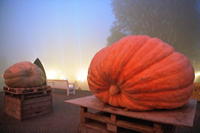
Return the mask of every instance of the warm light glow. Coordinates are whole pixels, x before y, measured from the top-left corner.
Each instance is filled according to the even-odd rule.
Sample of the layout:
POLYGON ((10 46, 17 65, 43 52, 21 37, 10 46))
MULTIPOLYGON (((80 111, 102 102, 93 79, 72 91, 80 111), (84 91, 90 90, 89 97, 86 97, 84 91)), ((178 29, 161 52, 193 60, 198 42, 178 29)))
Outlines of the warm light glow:
POLYGON ((60 72, 62 71, 56 70, 50 70, 46 72, 47 76, 47 79, 54 79, 63 80, 67 80, 66 76, 65 76, 60 72))
POLYGON ((196 71, 198 72, 195 72, 195 82, 200 76, 200 71, 196 71))
POLYGON ((67 79, 64 75, 60 75, 58 79, 67 80, 67 79))
POLYGON ((76 78, 77 80, 82 82, 86 81, 87 77, 87 70, 85 69, 79 69, 81 70, 77 73, 76 78))
POLYGON ((196 77, 200 76, 200 72, 196 72, 195 74, 195 78, 196 77))

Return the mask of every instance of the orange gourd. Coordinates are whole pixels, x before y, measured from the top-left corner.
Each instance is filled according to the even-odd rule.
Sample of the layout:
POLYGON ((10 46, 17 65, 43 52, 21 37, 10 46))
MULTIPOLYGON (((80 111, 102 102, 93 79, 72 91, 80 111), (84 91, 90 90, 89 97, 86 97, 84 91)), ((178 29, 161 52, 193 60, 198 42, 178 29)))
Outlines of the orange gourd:
POLYGON ((88 73, 88 80, 89 88, 97 98, 104 102, 114 106, 121 107, 133 110, 142 111, 156 109, 171 109, 175 108, 180 107, 187 103, 192 93, 194 74, 193 68, 187 57, 180 53, 175 51, 173 47, 157 38, 152 38, 148 36, 142 35, 132 36, 125 37, 117 42, 100 50, 93 58, 90 65, 88 73))
POLYGON ((28 61, 24 62, 20 62, 15 64, 11 66, 6 70, 5 69, 4 76, 3 74, 5 80, 5 84, 9 87, 16 88, 20 88, 37 87, 43 85, 45 82, 46 81, 44 72, 36 65, 30 62, 26 62, 28 61))

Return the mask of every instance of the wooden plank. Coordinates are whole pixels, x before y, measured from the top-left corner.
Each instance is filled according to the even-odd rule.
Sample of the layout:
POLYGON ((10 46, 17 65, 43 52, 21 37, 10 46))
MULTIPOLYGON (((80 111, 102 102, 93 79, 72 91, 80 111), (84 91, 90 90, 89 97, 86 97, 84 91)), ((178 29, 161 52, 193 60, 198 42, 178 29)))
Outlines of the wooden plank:
POLYGON ((153 133, 154 130, 152 129, 154 128, 146 125, 138 124, 134 122, 123 121, 121 120, 117 120, 116 126, 117 125, 119 127, 125 128, 126 129, 130 129, 136 131, 138 131, 144 133, 153 133))
POLYGON ((193 122, 196 110, 196 100, 192 99, 190 99, 188 104, 187 104, 181 108, 170 110, 157 110, 142 112, 137 112, 121 109, 123 108, 117 108, 109 105, 105 105, 104 103, 100 101, 94 96, 88 96, 84 97, 75 99, 67 100, 64 102, 69 103, 76 105, 85 107, 104 112, 107 112, 119 115, 126 116, 132 118, 136 118, 140 119, 147 120, 160 123, 167 124, 182 126, 186 126, 191 127, 193 126, 193 122))
POLYGON ((116 123, 112 123, 114 122, 110 120, 110 118, 102 115, 90 113, 91 112, 86 112, 85 114, 84 112, 84 117, 87 118, 88 118, 99 121, 105 123, 115 124, 116 123))
POLYGON ((107 130, 113 133, 117 133, 117 126, 116 125, 107 123, 107 130))
POLYGON ((18 94, 16 95, 23 94, 32 94, 37 92, 41 92, 51 90, 51 87, 49 86, 44 85, 44 86, 35 87, 27 88, 12 88, 4 86, 3 88, 5 92, 13 94, 18 94))
POLYGON ((38 103, 27 105, 22 107, 22 109, 24 112, 32 110, 39 108, 50 106, 51 106, 51 101, 43 101, 45 102, 38 103))
POLYGON ((38 114, 38 113, 51 110, 51 106, 46 106, 44 107, 36 108, 31 110, 27 110, 23 112, 22 111, 22 116, 27 116, 33 114, 38 114))
POLYGON ((101 130, 105 130, 105 126, 101 125, 103 124, 98 124, 94 122, 92 123, 93 122, 84 124, 85 127, 93 129, 103 131, 101 130))
POLYGON ((112 114, 111 115, 111 122, 114 123, 116 122, 116 115, 112 114))
POLYGON ((14 110, 16 109, 12 108, 5 107, 4 110, 6 114, 10 116, 20 120, 21 118, 21 114, 19 110, 14 110))
POLYGON ((32 118, 38 116, 39 116, 50 113, 52 110, 50 109, 49 109, 39 112, 34 113, 26 115, 23 115, 21 119, 25 120, 24 119, 32 118))
POLYGON ((32 94, 30 94, 22 95, 23 97, 24 95, 24 99, 27 99, 25 100, 39 97, 50 96, 51 95, 50 91, 43 91, 45 92, 41 92, 37 93, 39 92, 32 94))
POLYGON ((28 99, 24 101, 23 100, 23 105, 31 104, 44 102, 47 101, 51 101, 52 99, 52 97, 50 96, 46 96, 42 97, 38 97, 30 99, 28 99))
POLYGON ((104 124, 93 121, 91 121, 86 123, 85 123, 83 127, 87 128, 88 130, 88 128, 91 129, 96 130, 96 131, 90 133, 99 133, 97 132, 102 133, 113 133, 107 130, 106 129, 106 125, 104 124))
POLYGON ((21 106, 21 102, 19 98, 17 98, 10 96, 5 95, 4 98, 4 102, 7 104, 11 104, 19 106, 21 106))
POLYGON ((5 113, 8 113, 10 109, 12 112, 12 110, 20 112, 22 104, 21 106, 21 102, 20 99, 14 97, 8 96, 4 96, 4 109, 5 113))

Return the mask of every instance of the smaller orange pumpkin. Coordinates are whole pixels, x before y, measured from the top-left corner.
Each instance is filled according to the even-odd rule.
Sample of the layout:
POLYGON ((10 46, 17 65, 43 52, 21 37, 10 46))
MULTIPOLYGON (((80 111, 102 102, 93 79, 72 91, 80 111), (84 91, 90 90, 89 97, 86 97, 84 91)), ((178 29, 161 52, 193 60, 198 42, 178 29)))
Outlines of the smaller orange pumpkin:
POLYGON ((43 85, 45 82, 46 81, 44 72, 36 65, 30 62, 24 61, 26 62, 20 62, 15 64, 11 66, 6 70, 5 71, 3 76, 5 80, 5 84, 9 87, 16 88, 20 88, 37 87, 43 85))

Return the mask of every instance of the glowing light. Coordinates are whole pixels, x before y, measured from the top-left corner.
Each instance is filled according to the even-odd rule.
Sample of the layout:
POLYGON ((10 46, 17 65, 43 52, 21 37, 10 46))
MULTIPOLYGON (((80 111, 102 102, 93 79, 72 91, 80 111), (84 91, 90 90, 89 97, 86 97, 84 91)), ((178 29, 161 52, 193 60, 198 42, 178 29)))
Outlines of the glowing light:
POLYGON ((59 76, 59 79, 63 80, 67 80, 67 79, 64 75, 60 75, 62 76, 59 76))
POLYGON ((87 77, 87 70, 83 69, 80 69, 80 72, 79 70, 76 76, 76 79, 79 81, 83 82, 86 81, 87 77))
POLYGON ((200 76, 200 72, 196 72, 195 74, 195 78, 196 77, 200 76))
POLYGON ((195 72, 195 82, 200 76, 200 71, 196 71, 198 72, 195 72))
POLYGON ((48 79, 56 79, 57 77, 57 71, 53 70, 48 71, 46 72, 47 78, 48 79))
POLYGON ((67 80, 66 76, 65 76, 60 72, 62 71, 56 70, 50 70, 46 72, 47 78, 48 79, 52 79, 53 80, 54 79, 67 80))

